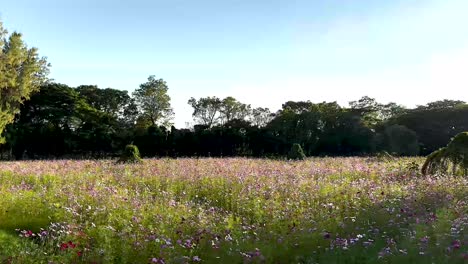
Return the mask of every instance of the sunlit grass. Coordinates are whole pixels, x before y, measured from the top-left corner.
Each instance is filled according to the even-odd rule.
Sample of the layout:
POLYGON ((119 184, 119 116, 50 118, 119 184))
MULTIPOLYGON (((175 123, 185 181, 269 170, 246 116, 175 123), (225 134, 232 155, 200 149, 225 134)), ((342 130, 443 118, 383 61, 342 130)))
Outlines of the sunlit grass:
POLYGON ((422 163, 422 159, 400 159, 384 162, 363 158, 316 158, 298 162, 235 158, 229 159, 150 159, 139 165, 117 165, 111 161, 41 161, 0 163, 0 261, 19 263, 63 263, 76 262, 99 263, 242 263, 246 262, 289 263, 461 263, 467 260, 468 194, 468 180, 460 177, 423 177, 409 167, 410 162, 422 163))

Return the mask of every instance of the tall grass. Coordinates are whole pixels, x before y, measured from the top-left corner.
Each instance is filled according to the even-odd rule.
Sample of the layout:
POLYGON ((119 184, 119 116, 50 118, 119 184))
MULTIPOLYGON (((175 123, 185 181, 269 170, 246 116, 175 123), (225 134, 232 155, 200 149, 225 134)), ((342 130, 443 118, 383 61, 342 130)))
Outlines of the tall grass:
POLYGON ((67 263, 74 262, 97 263, 326 263, 465 263, 468 257, 468 179, 459 177, 420 176, 413 168, 415 163, 422 163, 422 159, 400 159, 383 162, 361 158, 314 158, 296 162, 233 158, 226 159, 149 159, 138 165, 117 165, 111 161, 37 161, 0 163, 0 262, 21 263, 67 263))

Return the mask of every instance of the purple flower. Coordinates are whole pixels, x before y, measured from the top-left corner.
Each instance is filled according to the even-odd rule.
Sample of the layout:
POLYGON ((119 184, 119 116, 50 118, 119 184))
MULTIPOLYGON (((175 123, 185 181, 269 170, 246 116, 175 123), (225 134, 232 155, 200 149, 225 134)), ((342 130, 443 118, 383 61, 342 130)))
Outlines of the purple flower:
POLYGON ((425 236, 421 238, 420 241, 422 243, 427 243, 429 241, 429 237, 427 236, 425 236))
POLYGON ((460 240, 455 240, 453 241, 452 241, 451 245, 453 249, 459 249, 461 246, 460 240))
POLYGON ((151 263, 164 264, 165 264, 165 261, 161 258, 152 258, 151 261, 151 263))

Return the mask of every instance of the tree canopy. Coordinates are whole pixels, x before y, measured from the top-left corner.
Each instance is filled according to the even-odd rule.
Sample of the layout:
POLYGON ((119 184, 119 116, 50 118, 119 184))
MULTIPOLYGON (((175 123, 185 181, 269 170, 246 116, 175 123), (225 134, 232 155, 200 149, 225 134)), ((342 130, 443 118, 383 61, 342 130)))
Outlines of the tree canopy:
POLYGON ((14 158, 87 157, 117 157, 127 145, 136 146, 144 157, 163 156, 230 156, 285 157, 291 156, 291 149, 301 150, 304 156, 331 155, 349 156, 354 155, 370 155, 386 152, 396 155, 425 155, 444 147, 449 140, 460 132, 468 131, 468 106, 464 101, 443 99, 412 109, 408 109, 394 102, 383 104, 368 96, 349 102, 349 106, 341 106, 336 102, 286 101, 276 113, 265 107, 254 107, 231 96, 220 98, 213 96, 189 99, 188 103, 193 109, 192 116, 195 123, 192 128, 178 129, 172 126, 173 112, 168 84, 163 80, 152 75, 131 94, 124 90, 101 88, 95 85, 82 85, 75 87, 48 81, 49 66, 45 58, 39 56, 36 48, 28 48, 22 39, 22 35, 15 32, 9 35, 0 22, 0 136, 0 157, 14 158))
POLYGON ((10 36, 0 20, 0 112, 0 143, 4 143, 4 139, 1 135, 7 124, 11 123, 14 119, 15 115, 20 112, 20 106, 25 100, 29 99, 30 95, 38 89, 47 79, 48 69, 49 65, 44 57, 39 57, 37 48, 30 48, 24 43, 21 33, 13 32, 10 36))
POLYGON ((166 82, 162 79, 156 79, 154 75, 148 76, 148 81, 140 85, 140 86, 133 94, 136 103, 141 112, 141 117, 149 120, 152 125, 156 125, 160 124, 165 125, 169 125, 173 117, 173 111, 170 104, 170 97, 168 94, 168 87, 166 82))
POLYGON ((84 157, 118 157, 127 144, 137 145, 143 157, 164 156, 224 156, 287 157, 294 144, 298 144, 306 156, 329 155, 369 155, 385 151, 394 155, 416 155, 429 153, 446 145, 447 141, 459 132, 468 131, 468 105, 462 104, 433 108, 431 102, 425 108, 405 109, 395 103, 381 104, 368 97, 357 101, 349 107, 344 107, 335 102, 287 101, 276 114, 263 107, 254 108, 232 97, 221 99, 214 97, 191 98, 188 102, 193 108, 194 128, 178 129, 164 122, 170 115, 157 114, 151 122, 150 114, 170 109, 170 97, 162 96, 165 107, 159 108, 159 104, 149 100, 161 98, 153 95, 162 85, 161 94, 167 94, 167 83, 153 78, 150 83, 157 82, 156 88, 145 85, 131 97, 128 92, 109 88, 102 89, 93 85, 82 85, 75 88, 62 84, 46 83, 22 105, 14 123, 7 126, 5 135, 7 140, 0 153, 7 151, 17 158, 33 158, 75 156, 84 157), (141 94, 148 89, 150 96, 139 101, 135 95, 141 94), (156 110, 143 107, 146 102, 151 106, 158 106, 156 110), (391 114, 381 115, 390 108, 391 114))
POLYGON ((220 113, 222 105, 222 101, 216 97, 207 97, 198 99, 198 100, 192 97, 187 103, 192 106, 193 110, 193 114, 192 115, 195 121, 200 124, 205 126, 210 127, 215 124, 218 124, 220 117, 220 113))

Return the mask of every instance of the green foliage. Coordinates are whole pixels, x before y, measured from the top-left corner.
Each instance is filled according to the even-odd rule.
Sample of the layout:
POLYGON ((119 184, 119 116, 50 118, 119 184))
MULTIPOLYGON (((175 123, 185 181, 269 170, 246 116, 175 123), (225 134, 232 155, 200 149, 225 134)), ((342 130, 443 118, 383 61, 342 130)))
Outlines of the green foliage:
POLYGON ((264 127, 269 123, 270 123, 274 116, 274 114, 270 112, 270 110, 271 109, 267 108, 258 107, 252 110, 252 118, 251 116, 252 125, 258 127, 264 127))
POLYGON ((349 102, 351 110, 360 114, 365 125, 370 127, 374 127, 381 122, 397 116, 402 114, 406 111, 405 107, 392 102, 387 104, 382 104, 378 103, 375 99, 365 96, 357 101, 353 101, 349 102))
POLYGON ((31 230, 38 232, 40 228, 48 225, 53 219, 53 213, 51 209, 43 204, 42 199, 37 193, 30 191, 20 191, 21 199, 19 199, 13 195, 3 195, 0 204, 2 209, 0 212, 0 230, 3 230, 7 232, 14 233, 16 228, 31 230))
POLYGON ((134 145, 127 145, 124 150, 121 156, 117 162, 120 163, 141 163, 142 161, 138 147, 134 145))
POLYGON ((462 106, 467 103, 466 102, 459 100, 451 100, 446 99, 442 100, 431 102, 424 106, 418 106, 417 109, 421 110, 425 110, 444 109, 448 109, 455 108, 459 106, 462 106))
POLYGON ((81 85, 76 88, 76 90, 86 101, 89 105, 99 111, 112 117, 112 118, 121 119, 126 124, 132 124, 136 119, 138 113, 134 99, 129 96, 128 92, 111 88, 101 89, 94 85, 81 85))
POLYGON ((468 105, 458 102, 445 104, 440 102, 429 103, 428 106, 412 110, 389 121, 388 124, 397 124, 402 125, 413 131, 417 134, 418 140, 421 146, 421 154, 428 155, 432 152, 446 146, 449 141, 460 132, 468 131, 468 105))
POLYGON ((25 101, 29 99, 31 94, 39 89, 39 86, 47 80, 48 69, 49 65, 45 58, 40 58, 36 48, 28 48, 24 42, 20 33, 14 32, 9 36, 7 31, 3 27, 1 20, 0 23, 0 144, 4 143, 4 139, 1 135, 7 124, 13 122, 15 116, 20 110, 20 105, 25 101))
POLYGON ((189 99, 188 104, 192 106, 193 110, 194 110, 192 115, 195 121, 200 125, 206 126, 209 128, 216 125, 224 125, 229 123, 234 120, 244 120, 248 117, 252 116, 252 110, 250 105, 244 104, 238 101, 234 98, 229 96, 222 100, 217 97, 206 97, 198 99, 193 98, 189 99))
POLYGON ((213 125, 217 124, 219 120, 222 103, 220 99, 216 97, 207 97, 198 99, 198 100, 192 97, 187 103, 192 106, 193 110, 192 115, 194 119, 198 124, 206 126, 209 128, 213 125))
POLYGON ((407 163, 404 168, 404 172, 408 175, 413 176, 420 176, 421 174, 420 164, 419 163, 415 161, 410 161, 412 162, 407 163))
POLYGON ((16 157, 41 158, 74 157, 99 158, 115 156, 129 142, 135 142, 144 157, 169 156, 173 157, 190 156, 231 156, 286 157, 293 143, 299 143, 307 156, 324 155, 335 156, 366 155, 373 156, 380 151, 386 151, 394 155, 412 156, 421 153, 427 155, 429 151, 445 146, 448 140, 461 131, 467 131, 468 123, 466 118, 468 107, 458 102, 435 103, 427 109, 406 110, 394 103, 382 105, 367 96, 356 102, 351 102, 351 108, 342 107, 336 102, 313 103, 309 101, 289 101, 284 103, 281 110, 273 114, 266 108, 251 108, 231 97, 220 99, 216 97, 192 98, 187 102, 193 107, 193 116, 196 124, 193 128, 179 129, 173 127, 169 130, 168 119, 150 113, 160 113, 159 97, 166 101, 167 87, 163 80, 157 80, 152 77, 131 98, 126 92, 109 88, 101 89, 90 84, 74 88, 61 84, 49 83, 41 86, 41 91, 32 95, 21 107, 21 113, 5 132, 8 142, 0 148, 0 158, 16 157), (144 110, 144 105, 157 107, 155 111, 150 109, 144 110))
POLYGON ((422 174, 450 173, 453 175, 468 175, 468 132, 463 132, 456 135, 447 146, 431 153, 427 158, 422 168, 422 174))
POLYGON ((13 143, 14 153, 18 160, 26 150, 29 153, 39 155, 45 153, 55 156, 59 156, 65 153, 75 151, 80 148, 84 148, 88 145, 99 146, 96 141, 89 145, 86 141, 97 135, 97 131, 89 131, 93 124, 104 124, 106 123, 98 112, 87 104, 74 89, 64 84, 52 83, 48 83, 41 86, 40 91, 32 95, 29 101, 25 102, 21 108, 21 114, 13 125, 8 128, 7 133, 11 134, 16 139, 13 143), (79 135, 80 142, 74 142, 75 136, 79 135), (75 135, 71 135, 73 130, 75 135))
POLYGON ((296 143, 292 145, 291 149, 288 154, 288 159, 295 160, 304 160, 306 157, 300 144, 296 143))
POLYGON ((6 232, 2 230, 0 230, 0 262, 3 263, 7 263, 6 259, 4 259, 4 256, 6 256, 12 252, 19 251, 21 248, 21 241, 17 235, 15 235, 11 232, 6 232))
POLYGON ((395 124, 390 126, 386 128, 384 132, 385 144, 386 144, 385 149, 391 153, 401 156, 414 156, 419 154, 419 145, 416 133, 404 126, 395 124))
POLYGON ((448 167, 447 160, 445 159, 446 147, 437 150, 428 155, 425 162, 422 167, 422 173, 426 175, 427 174, 434 174, 438 172, 438 171, 442 171, 446 172, 448 167))
POLYGON ((354 111, 358 112, 362 117, 363 123, 367 126, 372 127, 376 125, 379 121, 379 108, 382 106, 373 98, 371 98, 367 96, 363 97, 357 101, 353 101, 349 102, 350 108, 354 111))
POLYGON ((452 177, 408 177, 407 172, 396 170, 412 161, 419 163, 419 158, 397 158, 385 163, 369 163, 360 158, 317 158, 294 162, 278 160, 233 158, 225 159, 158 159, 148 160, 140 166, 127 165, 117 166, 110 160, 81 160, 33 161, 0 163, 0 263, 340 263, 465 263, 467 226, 466 179, 452 177))
POLYGON ((154 75, 150 75, 147 82, 140 85, 140 88, 136 89, 133 94, 136 103, 142 113, 142 115, 151 121, 152 125, 163 124, 161 125, 169 126, 170 122, 173 117, 173 111, 171 107, 170 102, 171 98, 168 94, 168 87, 166 82, 162 79, 156 79, 154 75))
POLYGON ((221 105, 220 114, 221 124, 225 124, 235 119, 244 120, 251 112, 251 106, 249 105, 244 104, 238 101, 234 98, 230 96, 225 98, 224 98, 221 105))
POLYGON ((292 143, 300 143, 307 155, 322 154, 334 155, 346 153, 346 155, 367 153, 371 151, 372 131, 363 124, 359 115, 352 111, 341 107, 335 102, 324 102, 316 104, 309 102, 288 102, 283 105, 283 109, 278 112, 273 120, 268 124, 266 128, 276 141, 278 151, 286 156, 292 143))

